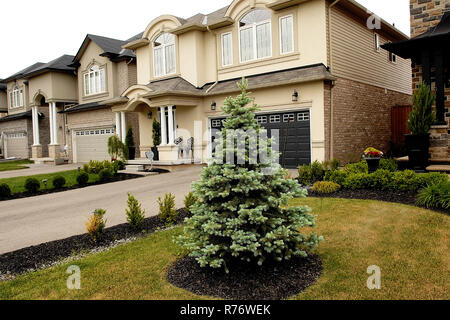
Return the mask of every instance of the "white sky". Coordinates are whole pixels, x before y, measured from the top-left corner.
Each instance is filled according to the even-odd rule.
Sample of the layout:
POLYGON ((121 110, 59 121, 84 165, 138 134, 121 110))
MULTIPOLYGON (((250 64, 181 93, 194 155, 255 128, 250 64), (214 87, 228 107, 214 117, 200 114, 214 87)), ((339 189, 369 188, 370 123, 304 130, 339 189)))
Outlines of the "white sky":
MULTIPOLYGON (((0 25, 1 34, 0 65, 0 78, 5 78, 37 62, 48 62, 64 54, 75 55, 87 33, 125 40, 145 30, 146 26, 155 18, 163 14, 172 14, 183 18, 187 18, 198 13, 207 14, 230 4, 233 0, 165 0, 161 1, 149 0, 79 0, 75 1, 55 0, 24 0, 20 1, 2 1, 0 25)), ((367 8, 387 21, 393 23, 406 34, 410 35, 409 0, 356 0, 367 8)))

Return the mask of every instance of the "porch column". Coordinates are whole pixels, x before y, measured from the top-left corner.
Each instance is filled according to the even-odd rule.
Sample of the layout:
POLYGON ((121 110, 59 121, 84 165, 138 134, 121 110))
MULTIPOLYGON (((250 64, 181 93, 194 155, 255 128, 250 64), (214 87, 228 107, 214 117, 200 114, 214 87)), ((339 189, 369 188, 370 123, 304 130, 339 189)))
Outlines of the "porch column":
POLYGON ((53 120, 53 130, 54 140, 53 140, 55 145, 57 145, 59 144, 58 139, 58 133, 57 122, 57 118, 56 103, 54 102, 51 103, 52 108, 53 120))
POLYGON ((115 113, 116 119, 116 134, 119 138, 120 140, 122 135, 121 132, 121 117, 119 112, 117 112, 115 113))
POLYGON ((174 145, 174 139, 175 141, 174 132, 174 121, 173 106, 169 106, 168 109, 168 121, 169 141, 169 145, 174 145))
POLYGON ((441 48, 435 52, 436 79, 436 119, 438 125, 446 125, 445 116, 445 94, 444 71, 444 54, 441 48))
POLYGON ((126 133, 126 117, 125 112, 121 112, 121 135, 122 133, 121 139, 123 143, 125 143, 126 133))
POLYGON ((33 145, 36 146, 40 145, 39 128, 39 121, 38 117, 39 117, 38 111, 38 107, 36 106, 34 107, 32 107, 32 116, 33 134, 33 145))
POLYGON ((161 145, 167 145, 167 131, 166 118, 165 113, 166 107, 162 107, 160 108, 161 112, 161 145))
POLYGON ((55 144, 54 135, 54 130, 53 113, 53 109, 51 101, 49 104, 49 117, 50 135, 50 145, 54 145, 55 144))

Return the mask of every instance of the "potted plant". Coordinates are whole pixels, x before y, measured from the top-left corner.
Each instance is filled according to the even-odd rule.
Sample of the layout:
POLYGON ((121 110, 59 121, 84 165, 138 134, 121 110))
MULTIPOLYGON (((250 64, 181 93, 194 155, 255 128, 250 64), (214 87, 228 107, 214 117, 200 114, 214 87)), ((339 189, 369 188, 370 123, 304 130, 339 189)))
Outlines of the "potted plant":
POLYGON ((372 173, 378 170, 379 165, 380 161, 383 156, 383 152, 380 151, 374 148, 370 147, 365 150, 363 155, 363 159, 367 162, 369 170, 369 173, 372 173))
POLYGON ((415 92, 413 96, 413 109, 409 116, 407 123, 407 127, 411 132, 411 134, 406 135, 406 147, 409 158, 409 162, 411 167, 417 170, 422 170, 427 167, 429 158, 430 136, 429 131, 435 120, 435 114, 432 109, 432 107, 436 99, 435 95, 427 84, 423 82, 415 92))
POLYGON ((156 119, 153 123, 152 134, 153 132, 153 146, 151 149, 154 154, 154 160, 157 161, 159 160, 159 154, 158 147, 161 143, 161 126, 160 124, 156 119))
POLYGON ((129 129, 126 136, 125 142, 126 148, 128 152, 128 160, 135 160, 135 157, 136 149, 133 136, 133 132, 132 128, 129 128, 129 129))

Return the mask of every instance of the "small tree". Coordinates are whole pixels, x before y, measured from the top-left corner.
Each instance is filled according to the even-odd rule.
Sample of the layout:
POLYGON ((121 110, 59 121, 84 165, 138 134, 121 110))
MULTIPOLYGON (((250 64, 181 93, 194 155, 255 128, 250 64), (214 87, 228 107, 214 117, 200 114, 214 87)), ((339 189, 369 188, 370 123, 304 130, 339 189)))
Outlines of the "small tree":
POLYGON ((177 211, 175 207, 175 196, 171 193, 165 195, 163 200, 160 196, 158 199, 159 211, 159 218, 167 225, 171 225, 176 222, 178 215, 177 211))
POLYGON ((112 135, 108 140, 108 152, 112 159, 115 160, 120 160, 118 159, 124 160, 126 155, 126 150, 125 146, 122 141, 121 141, 117 135, 112 135))
POLYGON ((105 229, 107 220, 104 219, 105 213, 106 215, 106 210, 100 209, 96 209, 93 214, 88 220, 85 224, 86 225, 86 229, 88 233, 94 241, 100 240, 99 239, 103 233, 104 229, 105 229))
POLYGON ((127 132, 126 139, 125 138, 125 143, 126 147, 134 147, 135 145, 133 134, 133 131, 131 127, 130 127, 127 132))
POLYGON ((435 94, 431 90, 429 86, 423 81, 415 92, 413 96, 413 109, 409 116, 407 124, 408 128, 413 135, 426 135, 429 131, 435 120, 435 112, 432 111, 432 107, 436 99, 435 94))
POLYGON ((161 125, 156 119, 153 123, 152 131, 153 135, 153 146, 156 147, 160 145, 161 143, 161 125))
POLYGON ((132 228, 136 230, 140 228, 142 225, 145 219, 145 210, 142 209, 141 206, 136 198, 129 193, 128 194, 128 198, 127 202, 128 206, 128 209, 126 209, 127 222, 131 225, 132 228))

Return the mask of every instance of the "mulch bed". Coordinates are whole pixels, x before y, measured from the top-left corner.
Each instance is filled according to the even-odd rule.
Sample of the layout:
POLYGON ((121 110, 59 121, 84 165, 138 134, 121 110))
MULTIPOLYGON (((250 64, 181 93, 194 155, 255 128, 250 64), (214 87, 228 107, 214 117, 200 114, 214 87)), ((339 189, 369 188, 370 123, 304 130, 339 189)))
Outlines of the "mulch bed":
POLYGON ((66 187, 59 189, 48 189, 40 190, 36 193, 31 194, 27 192, 13 194, 8 199, 0 198, 0 201, 5 201, 9 200, 20 199, 50 194, 63 192, 71 190, 79 189, 88 187, 116 182, 134 179, 142 178, 144 176, 140 175, 132 174, 119 173, 113 176, 110 180, 102 182, 100 181, 86 185, 87 186, 74 185, 70 187, 66 187))
POLYGON ((318 256, 311 255, 306 258, 297 258, 279 263, 274 262, 266 264, 261 267, 255 266, 249 267, 249 265, 241 262, 237 262, 229 266, 230 271, 227 275, 223 269, 201 268, 195 259, 187 256, 177 262, 169 269, 167 277, 169 282, 175 286, 189 291, 195 294, 210 296, 232 300, 277 300, 286 299, 300 293, 316 282, 321 275, 322 271, 322 263, 318 256))
MULTIPOLYGON (((145 218, 142 228, 138 230, 134 230, 127 224, 123 224, 105 229, 100 241, 94 242, 88 234, 75 236, 61 240, 54 241, 0 255, 0 273, 16 275, 24 273, 31 270, 36 270, 42 267, 72 256, 79 253, 93 250, 99 248, 107 247, 117 241, 126 239, 143 237, 167 227, 158 217, 145 218)), ((179 213, 176 224, 182 223, 187 216, 188 218, 188 212, 184 209, 178 209, 179 213)))

